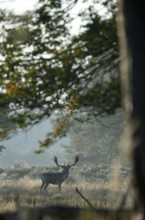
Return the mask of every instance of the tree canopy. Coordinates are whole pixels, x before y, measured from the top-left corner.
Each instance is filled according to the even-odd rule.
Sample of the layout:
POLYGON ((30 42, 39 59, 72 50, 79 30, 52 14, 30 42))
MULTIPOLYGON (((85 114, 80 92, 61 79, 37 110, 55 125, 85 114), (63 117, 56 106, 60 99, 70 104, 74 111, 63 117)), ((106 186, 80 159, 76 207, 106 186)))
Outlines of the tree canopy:
POLYGON ((6 119, 9 126, 2 125, 0 131, 0 137, 3 138, 7 136, 9 131, 34 125, 44 118, 50 116, 56 110, 62 114, 57 120, 53 130, 41 144, 40 152, 47 146, 53 143, 56 139, 65 135, 67 130, 70 125, 70 119, 78 111, 87 113, 88 117, 101 115, 105 113, 112 114, 121 106, 120 97, 119 74, 119 61, 118 48, 115 17, 116 9, 116 3, 113 1, 102 1, 103 7, 107 7, 108 15, 101 16, 94 6, 89 5, 85 11, 81 11, 79 15, 83 21, 81 31, 74 35, 70 32, 70 28, 72 20, 71 13, 71 8, 76 1, 73 1, 65 7, 61 5, 61 1, 57 0, 39 0, 36 10, 32 12, 28 12, 22 15, 18 15, 5 11, 0 11, 0 24, 1 28, 0 49, 0 98, 1 102, 0 117, 6 119))

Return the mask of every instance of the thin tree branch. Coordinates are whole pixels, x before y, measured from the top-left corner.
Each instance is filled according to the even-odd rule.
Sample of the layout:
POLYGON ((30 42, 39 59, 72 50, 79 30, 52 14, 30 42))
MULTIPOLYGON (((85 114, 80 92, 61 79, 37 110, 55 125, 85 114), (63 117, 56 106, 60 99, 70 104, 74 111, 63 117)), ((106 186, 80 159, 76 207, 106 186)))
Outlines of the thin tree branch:
POLYGON ((83 195, 78 189, 77 187, 76 190, 76 191, 80 196, 89 206, 93 211, 96 211, 95 207, 90 203, 88 199, 86 199, 83 195))

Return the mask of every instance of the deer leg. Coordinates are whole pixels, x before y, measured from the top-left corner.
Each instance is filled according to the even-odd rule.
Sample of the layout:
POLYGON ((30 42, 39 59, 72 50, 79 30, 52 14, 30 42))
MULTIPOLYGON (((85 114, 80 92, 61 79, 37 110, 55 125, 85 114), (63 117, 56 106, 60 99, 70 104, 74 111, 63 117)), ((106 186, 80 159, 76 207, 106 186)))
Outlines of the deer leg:
POLYGON ((60 193, 61 191, 61 184, 58 185, 59 191, 60 193))
POLYGON ((42 188, 43 189, 44 188, 46 192, 46 189, 47 185, 46 187, 47 183, 44 176, 43 175, 41 176, 42 184, 40 188, 40 192, 42 188))
POLYGON ((40 188, 40 192, 43 187, 44 187, 45 183, 46 182, 42 182, 42 184, 40 188))
POLYGON ((45 183, 44 189, 46 192, 47 186, 48 188, 49 183, 45 183))

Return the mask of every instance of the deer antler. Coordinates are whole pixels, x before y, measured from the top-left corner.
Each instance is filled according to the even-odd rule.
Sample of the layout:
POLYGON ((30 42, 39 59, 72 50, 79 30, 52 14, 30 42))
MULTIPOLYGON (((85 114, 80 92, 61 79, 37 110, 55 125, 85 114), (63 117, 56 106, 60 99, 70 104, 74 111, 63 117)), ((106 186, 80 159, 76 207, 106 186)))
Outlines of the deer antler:
POLYGON ((79 160, 79 156, 77 156, 75 157, 75 161, 72 165, 68 165, 71 167, 75 165, 79 160))
POLYGON ((56 156, 54 156, 54 159, 53 159, 56 165, 60 167, 64 167, 63 166, 58 164, 58 161, 56 156))

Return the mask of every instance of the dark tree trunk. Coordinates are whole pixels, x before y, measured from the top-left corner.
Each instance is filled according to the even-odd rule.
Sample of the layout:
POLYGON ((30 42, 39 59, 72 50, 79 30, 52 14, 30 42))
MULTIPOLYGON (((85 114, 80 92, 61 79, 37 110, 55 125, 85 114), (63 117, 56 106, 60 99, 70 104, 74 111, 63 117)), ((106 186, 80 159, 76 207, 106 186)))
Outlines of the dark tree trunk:
POLYGON ((120 20, 119 33, 120 44, 121 64, 121 71, 122 85, 123 99, 124 105, 127 115, 130 132, 131 148, 133 167, 134 182, 138 193, 138 198, 142 205, 145 211, 145 0, 120 0, 120 16, 117 18, 120 20))

